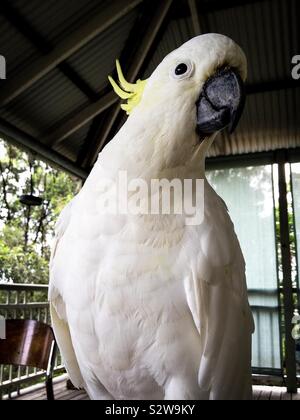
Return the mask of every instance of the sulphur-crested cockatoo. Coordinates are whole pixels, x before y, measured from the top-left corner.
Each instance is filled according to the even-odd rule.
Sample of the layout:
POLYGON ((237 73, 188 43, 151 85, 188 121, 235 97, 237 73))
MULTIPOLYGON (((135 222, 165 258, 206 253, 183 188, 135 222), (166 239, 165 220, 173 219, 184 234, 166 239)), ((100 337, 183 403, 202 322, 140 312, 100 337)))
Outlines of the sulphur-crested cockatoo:
MULTIPOLYGON (((217 34, 207 34, 192 39, 166 57, 148 80, 131 84, 127 83, 118 64, 120 86, 110 79, 116 92, 128 102, 122 106, 130 116, 119 132, 101 153, 82 190, 64 210, 59 218, 51 263, 50 289, 49 293, 54 331, 68 372, 75 386, 85 388, 92 399, 212 399, 251 399, 251 340, 253 321, 248 302, 244 259, 231 221, 224 203, 205 179, 205 154, 219 131, 226 127, 233 131, 241 115, 245 100, 243 82, 246 77, 246 59, 244 53, 231 39, 217 34), (152 193, 151 188, 144 197, 140 188, 121 189, 126 174, 127 184, 141 179, 149 186, 151 180, 204 180, 204 198, 196 200, 195 213, 175 212, 175 197, 171 199, 170 214, 150 211, 140 212, 129 211, 138 194, 141 209, 152 193), (190 219, 191 214, 200 214, 203 207, 203 217, 190 219), (118 206, 111 205, 114 199, 118 206)), ((162 202, 162 188, 153 193, 162 202)), ((192 197, 198 192, 194 186, 191 190, 192 197)))

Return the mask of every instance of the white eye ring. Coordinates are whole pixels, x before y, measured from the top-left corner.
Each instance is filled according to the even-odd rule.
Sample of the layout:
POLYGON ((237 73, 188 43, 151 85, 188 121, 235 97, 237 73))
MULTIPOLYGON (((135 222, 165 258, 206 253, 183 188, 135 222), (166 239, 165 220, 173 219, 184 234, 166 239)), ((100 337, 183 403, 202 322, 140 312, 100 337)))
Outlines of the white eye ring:
POLYGON ((183 80, 191 77, 194 71, 194 63, 189 60, 179 60, 173 69, 171 70, 170 75, 173 78, 177 80, 183 80))

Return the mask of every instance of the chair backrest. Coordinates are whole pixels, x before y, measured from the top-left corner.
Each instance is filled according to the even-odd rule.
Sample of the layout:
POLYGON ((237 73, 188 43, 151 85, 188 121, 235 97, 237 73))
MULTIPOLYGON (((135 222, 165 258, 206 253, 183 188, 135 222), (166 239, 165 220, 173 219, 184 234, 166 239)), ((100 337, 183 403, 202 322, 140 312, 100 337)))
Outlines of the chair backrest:
POLYGON ((55 344, 55 338, 51 327, 45 324, 32 320, 6 320, 6 339, 0 341, 0 364, 5 365, 27 366, 41 369, 48 370, 49 366, 49 361, 52 357, 55 344))

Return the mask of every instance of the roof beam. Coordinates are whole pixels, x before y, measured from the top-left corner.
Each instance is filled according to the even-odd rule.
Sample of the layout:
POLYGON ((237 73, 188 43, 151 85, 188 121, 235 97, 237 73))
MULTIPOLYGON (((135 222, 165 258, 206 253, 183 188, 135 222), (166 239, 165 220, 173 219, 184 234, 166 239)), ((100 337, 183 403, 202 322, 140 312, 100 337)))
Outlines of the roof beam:
POLYGON ((205 3, 198 1, 199 7, 199 11, 202 13, 207 13, 224 10, 235 8, 242 6, 249 5, 257 3, 262 3, 267 1, 269 0, 226 0, 228 1, 220 0, 210 0, 209 2, 205 3))
MULTIPOLYGON (((0 10, 7 20, 15 27, 17 31, 21 33, 41 54, 46 55, 53 51, 53 45, 48 41, 39 33, 35 29, 27 20, 25 17, 20 14, 18 10, 13 7, 7 0, 1 0, 0 10)), ((99 94, 95 92, 87 82, 66 62, 63 62, 58 65, 59 70, 84 94, 92 101, 99 99, 99 94)))
MULTIPOLYGON (((131 65, 127 74, 127 78, 129 82, 134 82, 138 76, 140 71, 155 40, 163 24, 173 2, 173 0, 164 0, 164 2, 156 8, 153 18, 148 26, 144 36, 141 40, 138 48, 134 56, 131 61, 131 65)), ((107 122, 102 131, 101 135, 97 141, 95 146, 93 146, 93 150, 89 151, 87 158, 87 165, 93 165, 99 153, 105 144, 113 126, 117 119, 121 111, 119 104, 119 102, 112 110, 107 122)))
POLYGON ((43 140, 48 146, 54 147, 61 143, 64 140, 82 127, 90 122, 94 118, 103 112, 118 101, 118 99, 114 93, 115 92, 110 92, 95 102, 85 108, 69 119, 64 123, 59 126, 47 136, 44 137, 43 140))
POLYGON ((206 170, 214 170, 230 168, 238 167, 268 165, 273 164, 278 162, 278 155, 284 154, 286 157, 285 161, 291 163, 296 163, 300 161, 300 147, 285 149, 277 149, 265 152, 257 152, 241 154, 211 157, 206 159, 206 170))
MULTIPOLYGON (((233 9, 239 7, 251 5, 257 3, 261 3, 266 2, 271 0, 208 0, 210 1, 195 0, 200 17, 204 15, 202 14, 215 13, 213 12, 225 11, 229 9, 233 9)), ((190 17, 190 9, 188 4, 188 0, 175 2, 176 8, 174 11, 174 19, 182 18, 186 18, 190 17)))
POLYGON ((0 106, 4 106, 14 99, 56 67, 101 33, 107 29, 139 4, 143 0, 115 0, 102 10, 84 25, 72 34, 68 36, 48 54, 38 59, 31 65, 13 79, 3 85, 0 95, 0 106))
POLYGON ((267 93, 284 90, 292 89, 300 87, 300 80, 288 79, 284 79, 286 80, 280 80, 268 82, 264 82, 252 85, 247 85, 246 87, 246 91, 248 95, 252 95, 256 94, 267 93))
POLYGON ((189 7, 190 9, 193 26, 195 36, 201 35, 203 32, 201 28, 198 9, 196 2, 196 0, 188 0, 189 7))
POLYGON ((42 37, 33 27, 20 13, 8 0, 1 0, 0 7, 0 11, 3 15, 17 30, 19 32, 28 40, 43 54, 47 54, 51 52, 51 47, 47 45, 45 41, 42 37))
POLYGON ((88 173, 78 166, 73 162, 47 147, 28 134, 19 129, 7 122, 0 118, 0 133, 12 143, 37 155, 44 160, 61 168, 65 170, 71 174, 78 177, 82 179, 87 179, 88 173))
MULTIPOLYGON (((143 38, 145 30, 148 26, 156 6, 154 0, 145 0, 141 6, 137 17, 134 24, 131 29, 128 36, 123 49, 118 60, 122 63, 123 70, 126 71, 129 67, 132 59, 141 39, 143 38)), ((77 162, 82 166, 84 166, 91 151, 97 143, 101 135, 103 128, 111 110, 106 112, 106 116, 100 115, 96 117, 91 125, 83 145, 78 154, 77 162)), ((118 76, 115 68, 113 75, 117 80, 118 76)), ((111 92, 111 84, 108 85, 111 92)))
MULTIPOLYGON (((99 114, 98 116, 94 118, 91 124, 85 139, 84 142, 80 148, 78 152, 76 163, 81 167, 84 167, 85 161, 92 144, 94 144, 94 141, 99 138, 103 124, 105 123, 105 114, 99 114)), ((107 112, 109 113, 109 109, 107 112)))
POLYGON ((93 102, 99 99, 99 93, 94 91, 94 90, 87 81, 82 78, 67 62, 63 62, 58 65, 58 69, 63 73, 65 77, 71 81, 91 102, 93 102))

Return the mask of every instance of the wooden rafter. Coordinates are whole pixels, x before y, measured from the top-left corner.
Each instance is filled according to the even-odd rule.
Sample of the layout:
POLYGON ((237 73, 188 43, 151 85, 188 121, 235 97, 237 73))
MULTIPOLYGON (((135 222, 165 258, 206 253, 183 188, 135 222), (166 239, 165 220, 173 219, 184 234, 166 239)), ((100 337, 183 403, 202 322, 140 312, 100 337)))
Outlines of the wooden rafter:
POLYGON ((196 0, 188 0, 189 8, 190 8, 191 16, 193 24, 194 34, 196 36, 201 35, 202 31, 200 23, 199 15, 196 0))
POLYGON ((111 92, 106 95, 100 98, 100 99, 81 110, 75 115, 59 126, 47 136, 43 138, 43 142, 50 146, 54 147, 56 146, 68 137, 90 122, 95 117, 103 112, 111 106, 118 101, 115 94, 111 92))
MULTIPOLYGON (((154 12, 153 18, 147 28, 143 38, 139 40, 139 45, 135 54, 131 60, 131 64, 127 73, 127 78, 129 82, 134 82, 138 76, 149 53, 159 31, 163 24, 172 4, 173 0, 164 0, 161 6, 157 6, 154 12)), ((91 166, 95 161, 99 152, 100 152, 107 140, 112 129, 112 128, 121 112, 119 104, 116 104, 113 108, 102 131, 100 136, 94 144, 92 148, 88 153, 86 165, 91 166)))
MULTIPOLYGON (((14 27, 21 34, 43 55, 49 54, 54 48, 52 44, 42 36, 20 12, 7 0, 1 0, 1 4, 0 8, 1 12, 5 17, 14 27)), ((100 97, 85 80, 66 62, 63 62, 58 65, 58 69, 91 101, 96 101, 100 97)))
POLYGON ((115 0, 97 14, 88 22, 72 34, 68 36, 48 54, 36 60, 33 64, 26 68, 14 78, 6 83, 2 88, 0 95, 0 106, 4 106, 21 94, 57 66, 75 53, 93 39, 112 25, 118 20, 139 4, 143 0, 115 0))
POLYGON ((0 133, 6 138, 16 145, 37 155, 46 161, 50 163, 60 167, 72 174, 78 177, 84 179, 88 177, 88 173, 79 167, 75 163, 53 150, 41 143, 36 139, 9 123, 0 118, 0 133))

